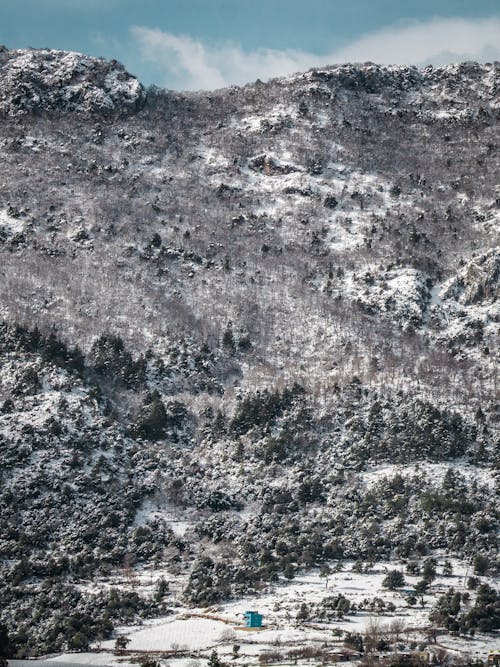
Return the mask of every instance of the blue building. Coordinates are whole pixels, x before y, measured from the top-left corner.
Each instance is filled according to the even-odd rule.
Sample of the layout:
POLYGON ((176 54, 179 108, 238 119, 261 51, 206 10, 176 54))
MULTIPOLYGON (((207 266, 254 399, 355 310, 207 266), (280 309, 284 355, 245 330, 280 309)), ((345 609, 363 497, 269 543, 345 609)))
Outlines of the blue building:
POLYGON ((263 616, 256 611, 245 611, 244 615, 247 627, 258 628, 262 627, 262 622, 263 616))

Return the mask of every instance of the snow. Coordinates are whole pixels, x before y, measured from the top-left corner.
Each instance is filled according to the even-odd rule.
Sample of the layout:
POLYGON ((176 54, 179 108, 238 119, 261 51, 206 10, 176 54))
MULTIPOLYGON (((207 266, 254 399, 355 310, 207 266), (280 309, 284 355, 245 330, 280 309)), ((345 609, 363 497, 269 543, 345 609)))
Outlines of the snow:
POLYGON ((174 533, 176 535, 180 537, 184 536, 187 531, 194 526, 197 520, 196 511, 191 511, 192 517, 191 521, 187 520, 188 513, 185 512, 181 514, 180 510, 172 504, 168 504, 160 508, 157 503, 148 499, 143 502, 141 507, 137 511, 134 522, 134 526, 139 526, 144 525, 150 521, 158 519, 166 522, 174 533))
POLYGON ((208 165, 218 172, 222 172, 228 169, 230 164, 229 159, 220 153, 220 151, 215 147, 208 147, 201 144, 200 145, 197 152, 200 157, 207 162, 208 165))
POLYGON ((104 667, 123 664, 124 661, 122 656, 117 656, 110 652, 83 652, 81 653, 65 653, 55 656, 46 658, 47 662, 54 663, 57 667, 61 667, 61 663, 84 665, 93 665, 97 667, 105 666, 104 667))
POLYGON ((442 303, 441 292, 442 294, 442 285, 438 283, 433 286, 431 290, 430 305, 430 307, 436 306, 440 306, 442 303))
POLYGON ((4 60, 2 64, 2 87, 0 98, 0 109, 10 115, 16 115, 37 108, 62 106, 66 109, 82 111, 111 110, 119 106, 134 105, 144 97, 144 91, 139 81, 127 73, 117 64, 100 59, 88 57, 80 53, 43 49, 15 49, 4 52, 4 60), (18 93, 21 85, 24 94, 21 98, 18 93))
POLYGON ((268 128, 281 123, 297 119, 297 106, 278 104, 271 108, 266 110, 265 115, 254 114, 232 119, 232 126, 237 127, 250 132, 263 132, 268 128))
MULTIPOLYGON (((395 569, 397 565, 375 564, 372 572, 368 574, 354 572, 351 565, 339 572, 332 573, 329 577, 327 586, 324 578, 320 577, 318 571, 300 574, 291 582, 283 581, 271 594, 260 596, 256 599, 250 597, 225 605, 224 612, 233 616, 241 615, 247 608, 257 608, 264 616, 266 625, 276 627, 277 631, 269 635, 270 640, 278 634, 282 637, 293 637, 294 641, 310 638, 311 630, 304 627, 286 628, 294 620, 300 603, 305 602, 309 605, 320 601, 326 597, 342 594, 352 601, 358 603, 375 595, 398 605, 402 605, 402 595, 382 588, 382 582, 389 569, 395 569)), ((367 612, 360 612, 341 621, 335 621, 334 626, 348 631, 364 631, 373 615, 367 612)), ((398 616, 391 615, 389 619, 400 618, 407 621, 410 617, 412 624, 426 624, 427 610, 408 610, 405 606, 398 616)), ((259 638, 267 638, 266 634, 262 633, 259 638)), ((409 583, 412 578, 407 576, 409 583)))
POLYGON ((178 520, 173 520, 170 522, 170 526, 175 535, 183 537, 186 533, 192 526, 189 522, 178 520))
POLYGON ((427 462, 423 465, 418 463, 406 464, 386 464, 375 467, 359 474, 364 483, 369 488, 383 479, 390 479, 398 475, 405 477, 412 477, 424 474, 430 483, 440 482, 449 470, 464 476, 468 482, 475 482, 493 489, 495 486, 495 479, 494 472, 488 468, 483 468, 474 465, 463 459, 458 459, 444 463, 435 463, 427 462))
MULTIPOLYGON (((394 622, 398 620, 404 629, 401 634, 407 639, 422 640, 429 625, 428 614, 438 595, 450 587, 463 592, 471 565, 456 559, 449 559, 453 569, 453 575, 440 575, 444 556, 438 554, 437 577, 424 597, 425 606, 418 604, 409 607, 403 590, 389 591, 381 585, 388 571, 395 569, 406 570, 403 562, 375 562, 368 572, 356 572, 353 563, 342 563, 342 570, 332 571, 327 580, 317 570, 300 574, 290 581, 284 579, 264 592, 224 603, 210 609, 180 609, 176 616, 146 622, 142 627, 120 627, 116 633, 126 635, 130 641, 128 651, 176 651, 206 652, 216 648, 219 653, 229 652, 234 642, 240 645, 241 655, 254 662, 263 651, 275 649, 283 650, 320 643, 326 645, 332 644, 333 630, 362 633, 375 625, 382 631, 388 631, 394 622), (358 606, 376 598, 394 605, 395 611, 376 612, 367 610, 352 611, 342 619, 328 622, 297 620, 297 612, 303 602, 311 609, 325 598, 341 594, 358 606), (250 629, 243 626, 243 613, 249 609, 255 609, 264 615, 263 629, 250 629)), ((445 645, 452 651, 468 652, 475 657, 483 656, 495 647, 495 635, 479 635, 473 640, 440 635, 438 639, 441 646, 445 645)), ((405 574, 406 588, 412 589, 421 576, 405 574)), ((115 644, 109 640, 101 645, 109 651, 115 644)), ((376 473, 387 472, 391 467, 387 466, 376 473)), ((179 667, 186 666, 179 661, 179 667)))
POLYGON ((21 233, 25 230, 26 224, 26 218, 17 218, 10 216, 6 209, 0 209, 0 233, 3 227, 9 234, 21 233))
MULTIPOLYGON (((129 634, 130 643, 126 649, 130 650, 151 651, 163 651, 177 648, 179 650, 183 649, 192 650, 208 649, 217 644, 228 627, 224 622, 198 618, 188 618, 183 620, 177 619, 168 621, 152 622, 145 627, 129 634)), ((110 648, 114 647, 114 641, 109 640, 102 643, 104 648, 110 648)), ((126 635, 126 629, 122 629, 126 635)))

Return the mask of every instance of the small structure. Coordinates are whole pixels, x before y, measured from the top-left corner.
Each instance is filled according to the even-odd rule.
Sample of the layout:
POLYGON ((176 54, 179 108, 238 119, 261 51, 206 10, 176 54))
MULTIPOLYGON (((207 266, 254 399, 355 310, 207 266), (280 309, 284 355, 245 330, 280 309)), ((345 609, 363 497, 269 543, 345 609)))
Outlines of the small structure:
POLYGON ((500 650, 495 650, 497 651, 491 651, 488 656, 487 662, 488 666, 492 665, 492 666, 496 667, 500 666, 500 650))
POLYGON ((245 611, 244 615, 246 626, 252 628, 258 628, 262 627, 262 622, 263 616, 256 611, 245 611))

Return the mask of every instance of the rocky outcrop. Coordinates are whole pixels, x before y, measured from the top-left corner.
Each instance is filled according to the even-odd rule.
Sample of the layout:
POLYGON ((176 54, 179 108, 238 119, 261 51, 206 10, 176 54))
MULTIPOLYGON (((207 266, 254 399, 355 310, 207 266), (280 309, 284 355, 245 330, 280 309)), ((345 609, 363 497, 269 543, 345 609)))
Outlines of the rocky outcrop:
POLYGON ((2 46, 0 53, 0 112, 10 116, 23 115, 32 112, 49 112, 53 111, 72 112, 124 112, 140 108, 145 98, 145 92, 139 81, 125 70, 119 62, 89 57, 78 53, 43 49, 38 50, 26 49, 9 50, 2 46))
POLYGON ((462 270, 451 284, 445 296, 450 296, 455 298, 461 303, 465 305, 480 304, 484 302, 494 302, 498 297, 500 274, 500 252, 498 247, 471 260, 462 270))

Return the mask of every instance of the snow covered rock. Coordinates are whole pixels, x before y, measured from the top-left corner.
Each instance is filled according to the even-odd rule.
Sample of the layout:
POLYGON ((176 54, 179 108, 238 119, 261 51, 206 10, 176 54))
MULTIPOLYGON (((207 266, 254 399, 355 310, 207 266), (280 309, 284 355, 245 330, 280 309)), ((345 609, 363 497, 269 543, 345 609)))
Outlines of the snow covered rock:
POLYGON ((389 313, 404 329, 411 325, 416 326, 420 325, 429 299, 429 292, 425 276, 415 269, 406 268, 394 269, 383 272, 375 270, 369 270, 359 276, 355 277, 353 288, 353 296, 366 311, 372 313, 389 313))
POLYGON ((462 305, 480 305, 485 302, 489 302, 493 303, 498 298, 500 291, 499 287, 500 283, 500 249, 498 247, 471 260, 456 277, 451 283, 446 292, 445 297, 456 298, 462 305))
POLYGON ((35 50, 29 49, 19 49, 9 50, 4 48, 0 52, 0 112, 13 116, 32 112, 51 111, 107 112, 134 109, 140 106, 145 96, 144 90, 139 81, 127 72, 120 63, 86 56, 75 52, 68 52, 46 49, 35 50))

